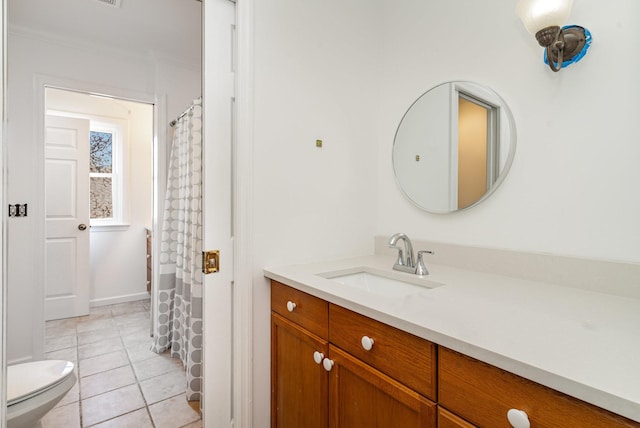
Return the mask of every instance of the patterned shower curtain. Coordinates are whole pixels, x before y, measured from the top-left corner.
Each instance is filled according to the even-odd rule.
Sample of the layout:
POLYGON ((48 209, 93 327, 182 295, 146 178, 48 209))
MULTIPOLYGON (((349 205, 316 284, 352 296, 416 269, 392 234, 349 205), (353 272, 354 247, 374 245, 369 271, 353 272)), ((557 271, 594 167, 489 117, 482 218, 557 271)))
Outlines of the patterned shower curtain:
POLYGON ((180 358, 184 364, 187 376, 186 400, 199 400, 201 393, 202 355, 202 264, 201 183, 202 111, 200 98, 184 114, 173 123, 174 133, 169 165, 159 260, 159 275, 158 279, 156 320, 157 330, 154 335, 153 351, 159 353, 170 350, 172 357, 180 358))

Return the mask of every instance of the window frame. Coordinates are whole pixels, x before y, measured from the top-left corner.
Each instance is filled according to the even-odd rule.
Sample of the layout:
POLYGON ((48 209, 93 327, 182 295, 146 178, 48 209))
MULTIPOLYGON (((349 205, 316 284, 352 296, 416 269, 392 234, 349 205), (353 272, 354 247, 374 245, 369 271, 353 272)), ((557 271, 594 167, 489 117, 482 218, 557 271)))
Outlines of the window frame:
POLYGON ((92 118, 90 120, 90 132, 110 133, 112 136, 112 173, 89 173, 89 180, 93 177, 104 177, 111 176, 112 182, 112 216, 109 218, 90 218, 90 224, 92 227, 115 226, 124 226, 126 209, 125 186, 126 178, 124 175, 126 159, 124 155, 126 152, 125 148, 124 127, 120 120, 99 120, 92 118))

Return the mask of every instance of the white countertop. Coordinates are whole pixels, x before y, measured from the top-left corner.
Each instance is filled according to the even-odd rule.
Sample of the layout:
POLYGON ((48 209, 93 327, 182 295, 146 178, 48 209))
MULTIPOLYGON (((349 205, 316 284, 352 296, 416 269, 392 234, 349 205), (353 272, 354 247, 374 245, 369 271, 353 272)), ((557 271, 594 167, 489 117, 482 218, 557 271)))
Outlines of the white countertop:
POLYGON ((303 291, 447 347, 634 420, 640 422, 640 300, 551 284, 465 270, 443 265, 428 264, 430 275, 422 277, 391 270, 395 257, 377 255, 336 261, 265 269, 265 276, 303 291), (445 285, 429 289, 416 288, 415 294, 400 296, 383 296, 347 286, 318 275, 329 272, 356 271, 362 268, 383 272, 413 280, 438 282, 445 285))

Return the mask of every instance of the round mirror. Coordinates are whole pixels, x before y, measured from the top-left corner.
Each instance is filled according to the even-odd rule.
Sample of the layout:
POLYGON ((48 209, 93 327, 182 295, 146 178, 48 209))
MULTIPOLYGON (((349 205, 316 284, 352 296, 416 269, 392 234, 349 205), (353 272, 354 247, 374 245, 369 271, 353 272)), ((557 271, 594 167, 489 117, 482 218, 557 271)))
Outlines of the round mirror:
POLYGON ((417 99, 409 108, 401 120, 395 135, 392 159, 396 180, 402 191, 416 206, 433 213, 448 213, 472 207, 489 197, 505 178, 514 158, 516 142, 515 124, 506 103, 490 88, 470 82, 454 81, 441 84, 431 89, 417 99))

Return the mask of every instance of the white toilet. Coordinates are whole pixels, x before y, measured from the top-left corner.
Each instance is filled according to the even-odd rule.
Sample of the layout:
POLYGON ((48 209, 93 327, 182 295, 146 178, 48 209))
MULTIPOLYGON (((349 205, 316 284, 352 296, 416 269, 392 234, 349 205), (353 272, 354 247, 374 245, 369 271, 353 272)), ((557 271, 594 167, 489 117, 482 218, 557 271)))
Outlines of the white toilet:
POLYGON ((73 386, 76 381, 73 362, 58 360, 43 360, 7 366, 7 428, 29 428, 41 426, 40 421, 65 395, 73 386))

